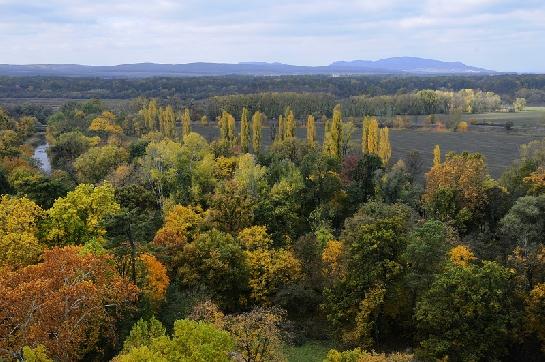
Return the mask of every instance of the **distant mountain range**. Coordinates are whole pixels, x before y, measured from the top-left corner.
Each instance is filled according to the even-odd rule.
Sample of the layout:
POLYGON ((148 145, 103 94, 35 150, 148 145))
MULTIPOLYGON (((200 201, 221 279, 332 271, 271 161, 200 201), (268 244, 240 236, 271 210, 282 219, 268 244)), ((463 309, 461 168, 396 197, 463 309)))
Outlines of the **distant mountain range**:
POLYGON ((279 63, 255 62, 243 62, 236 64, 198 62, 185 64, 163 64, 149 63, 127 64, 112 66, 92 66, 73 64, 42 64, 20 65, 0 64, 0 75, 17 76, 49 76, 98 77, 125 77, 136 78, 158 76, 201 76, 224 75, 305 75, 320 74, 331 75, 372 74, 420 74, 424 75, 437 74, 488 74, 495 73, 494 71, 466 65, 460 62, 445 62, 436 60, 413 57, 395 57, 373 61, 364 60, 344 61, 338 61, 326 66, 298 66, 279 63))

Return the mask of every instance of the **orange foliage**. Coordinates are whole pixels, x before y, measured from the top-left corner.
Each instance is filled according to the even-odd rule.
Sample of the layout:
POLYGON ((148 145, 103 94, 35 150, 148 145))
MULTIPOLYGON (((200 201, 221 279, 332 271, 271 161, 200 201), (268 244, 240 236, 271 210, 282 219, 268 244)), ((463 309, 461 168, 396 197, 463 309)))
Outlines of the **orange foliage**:
POLYGON ((146 253, 139 256, 139 258, 145 268, 140 279, 142 279, 142 285, 139 285, 142 292, 154 306, 157 306, 164 298, 170 281, 165 267, 151 254, 146 253))
POLYGON ((450 250, 449 254, 451 262, 459 266, 465 267, 469 265, 472 261, 476 259, 472 251, 468 248, 462 245, 458 245, 450 250))
POLYGON ((85 353, 95 349, 100 338, 105 337, 111 341, 115 339, 115 322, 121 311, 137 298, 137 288, 119 275, 110 256, 104 255, 83 254, 81 247, 56 248, 43 252, 43 262, 14 271, 3 270, 0 275, 0 358, 12 359, 21 353, 24 346, 44 345, 53 360, 68 361, 80 360, 85 353))

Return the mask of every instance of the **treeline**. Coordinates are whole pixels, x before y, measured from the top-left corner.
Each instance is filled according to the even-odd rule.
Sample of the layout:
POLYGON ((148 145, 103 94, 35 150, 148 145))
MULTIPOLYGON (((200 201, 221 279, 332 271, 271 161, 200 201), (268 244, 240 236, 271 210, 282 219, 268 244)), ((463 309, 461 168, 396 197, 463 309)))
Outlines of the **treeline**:
POLYGON ((192 101, 220 95, 271 92, 304 92, 329 94, 338 99, 342 99, 360 95, 375 96, 411 93, 426 89, 457 91, 464 89, 479 89, 485 92, 494 92, 510 103, 518 96, 516 92, 531 93, 527 98, 533 102, 542 103, 545 89, 545 75, 539 75, 431 76, 360 76, 335 77, 315 75, 317 76, 279 76, 263 77, 241 76, 169 78, 161 77, 138 79, 69 78, 57 77, 0 77, 0 98, 115 98, 126 99, 140 96, 161 98, 176 97, 187 103, 192 101))
MULTIPOLYGON (((348 117, 361 117, 369 115, 380 116, 476 113, 490 112, 499 110, 502 105, 500 97, 496 93, 476 91, 472 89, 464 89, 457 92, 426 90, 411 93, 373 97, 365 96, 354 96, 340 102, 342 106, 344 115, 348 117)), ((315 116, 322 116, 331 117, 331 111, 336 103, 335 97, 327 94, 301 93, 261 93, 257 94, 217 96, 203 102, 202 108, 209 118, 214 119, 224 110, 233 114, 241 114, 244 107, 253 111, 260 110, 270 117, 282 114, 287 107, 291 108, 295 114, 301 116, 311 114, 315 116)))
MULTIPOLYGON (((54 170, 50 175, 43 174, 30 159, 24 137, 17 137, 8 149, 0 146, 0 357, 5 360, 56 361, 96 360, 280 361, 286 361, 285 346, 318 339, 334 346, 325 361, 438 361, 543 360, 545 308, 545 141, 536 141, 522 147, 520 156, 498 181, 490 178, 484 157, 476 153, 442 153, 439 145, 433 150, 434 162, 421 182, 422 163, 419 154, 412 153, 402 160, 393 160, 388 130, 373 117, 365 117, 356 146, 347 142, 355 128, 344 120, 342 106, 336 105, 326 123, 323 138, 318 139, 313 115, 306 117, 306 138, 297 137, 294 111, 286 108, 276 122, 275 139, 270 148, 262 145, 262 111, 243 108, 241 115, 222 112, 217 123, 210 121, 209 127, 219 127, 219 137, 209 141, 194 131, 196 121, 189 112, 146 99, 128 113, 116 113, 97 101, 66 105, 48 119, 48 133, 54 170)), ((2 111, 0 131, 12 134, 20 123, 2 111)))

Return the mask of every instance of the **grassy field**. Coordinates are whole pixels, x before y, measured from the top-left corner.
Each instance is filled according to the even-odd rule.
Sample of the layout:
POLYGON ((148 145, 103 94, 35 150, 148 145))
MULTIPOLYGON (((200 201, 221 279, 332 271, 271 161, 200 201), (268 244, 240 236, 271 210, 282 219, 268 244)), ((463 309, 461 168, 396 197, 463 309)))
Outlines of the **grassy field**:
MULTIPOLYGON (((497 179, 509 165, 518 158, 520 145, 543 138, 543 136, 523 133, 502 131, 470 131, 465 133, 449 132, 439 132, 427 130, 408 129, 404 130, 391 130, 390 137, 393 151, 392 156, 393 160, 403 159, 407 153, 415 150, 419 152, 423 158, 425 170, 432 165, 432 152, 435 145, 439 144, 444 155, 449 151, 460 152, 465 151, 482 153, 486 159, 491 176, 497 179)), ((214 126, 203 126, 195 124, 193 130, 201 134, 210 141, 219 136, 219 129, 214 126)), ((269 146, 271 142, 271 128, 264 127, 262 140, 265 146, 269 146)), ((353 148, 359 148, 361 133, 361 129, 356 129, 353 135, 353 148)), ((323 139, 323 125, 317 125, 318 141, 323 139)), ((306 129, 298 128, 296 133, 299 138, 305 138, 306 129)))
POLYGON ((328 351, 332 348, 329 343, 326 343, 318 341, 310 341, 300 346, 287 346, 285 352, 289 362, 322 362, 327 355, 328 351))

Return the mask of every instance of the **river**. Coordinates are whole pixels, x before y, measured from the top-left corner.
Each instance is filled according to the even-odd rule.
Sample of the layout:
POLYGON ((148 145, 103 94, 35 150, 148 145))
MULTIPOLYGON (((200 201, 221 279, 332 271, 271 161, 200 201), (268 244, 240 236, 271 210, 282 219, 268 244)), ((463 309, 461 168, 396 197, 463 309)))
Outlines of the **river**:
POLYGON ((32 158, 36 160, 40 169, 46 174, 48 175, 50 174, 52 169, 51 167, 51 163, 47 151, 49 147, 49 145, 45 139, 43 139, 43 143, 42 143, 35 148, 34 153, 32 158))

